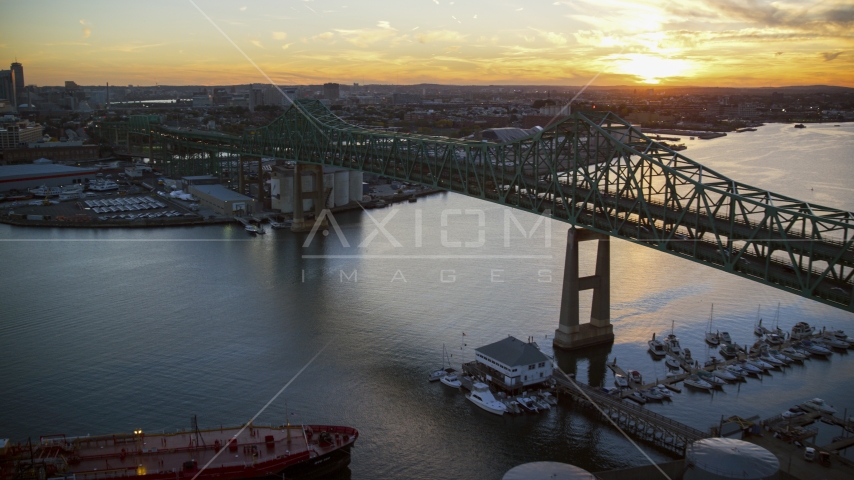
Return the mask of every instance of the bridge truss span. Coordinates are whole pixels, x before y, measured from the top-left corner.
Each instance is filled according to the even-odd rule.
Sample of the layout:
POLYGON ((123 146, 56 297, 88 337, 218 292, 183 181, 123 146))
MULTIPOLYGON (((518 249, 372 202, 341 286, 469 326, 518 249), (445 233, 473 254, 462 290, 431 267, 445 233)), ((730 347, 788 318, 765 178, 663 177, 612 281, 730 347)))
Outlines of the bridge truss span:
MULTIPOLYGON (((145 141, 177 146, 193 151, 270 158, 352 169, 439 188, 534 213, 636 243, 849 311, 854 313, 854 213, 816 205, 737 182, 650 139, 631 124, 610 113, 574 113, 534 134, 508 143, 463 141, 442 137, 382 132, 352 125, 337 117, 318 101, 298 101, 270 125, 245 131, 242 137, 169 129, 147 119, 132 119, 127 127, 128 139, 137 138, 140 147, 145 141)), ((108 131, 116 126, 104 125, 107 140, 118 136, 108 131)), ((167 153, 160 160, 176 161, 167 153)))

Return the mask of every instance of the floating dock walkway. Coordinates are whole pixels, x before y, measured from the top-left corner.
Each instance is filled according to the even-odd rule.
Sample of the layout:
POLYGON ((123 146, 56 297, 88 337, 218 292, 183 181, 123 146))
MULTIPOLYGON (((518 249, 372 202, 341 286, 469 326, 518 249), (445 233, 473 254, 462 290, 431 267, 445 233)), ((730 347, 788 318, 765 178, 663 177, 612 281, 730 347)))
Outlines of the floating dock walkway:
POLYGON ((624 431, 638 439, 668 450, 680 456, 684 456, 686 447, 692 442, 711 437, 710 433, 704 432, 639 406, 625 402, 618 397, 608 395, 596 388, 577 382, 555 371, 552 378, 556 381, 556 388, 559 395, 567 395, 581 406, 594 409, 599 415, 612 420, 624 431), (597 409, 590 401, 596 403, 597 409))

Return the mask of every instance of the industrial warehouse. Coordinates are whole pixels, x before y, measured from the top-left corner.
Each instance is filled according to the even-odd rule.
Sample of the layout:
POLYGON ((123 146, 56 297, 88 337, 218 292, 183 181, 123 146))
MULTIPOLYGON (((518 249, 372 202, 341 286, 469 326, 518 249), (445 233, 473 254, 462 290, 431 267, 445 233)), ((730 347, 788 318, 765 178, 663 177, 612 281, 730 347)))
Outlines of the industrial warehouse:
POLYGON ((0 192, 22 192, 44 185, 48 187, 57 187, 87 183, 95 180, 98 173, 98 169, 72 167, 68 166, 47 163, 43 164, 31 164, 0 166, 0 192))

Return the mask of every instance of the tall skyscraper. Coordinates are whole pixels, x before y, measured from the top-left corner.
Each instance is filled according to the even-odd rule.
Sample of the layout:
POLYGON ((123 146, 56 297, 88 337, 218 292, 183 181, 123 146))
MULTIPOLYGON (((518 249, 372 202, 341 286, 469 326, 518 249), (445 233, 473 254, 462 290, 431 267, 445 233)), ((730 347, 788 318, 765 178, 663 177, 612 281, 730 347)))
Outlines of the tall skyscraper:
POLYGON ((16 90, 15 76, 11 70, 0 70, 0 98, 8 101, 10 105, 15 108, 17 107, 16 94, 16 90))
POLYGON ((23 65, 17 62, 11 63, 11 70, 15 79, 16 89, 16 95, 22 95, 26 90, 24 79, 23 65))

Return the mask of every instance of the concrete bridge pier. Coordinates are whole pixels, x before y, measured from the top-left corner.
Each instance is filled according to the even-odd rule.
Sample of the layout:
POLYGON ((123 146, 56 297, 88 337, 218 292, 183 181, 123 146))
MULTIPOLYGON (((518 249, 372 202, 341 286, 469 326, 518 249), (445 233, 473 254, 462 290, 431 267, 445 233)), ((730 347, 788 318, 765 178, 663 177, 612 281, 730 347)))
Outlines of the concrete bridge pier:
MULTIPOLYGON (((320 165, 297 163, 295 168, 294 177, 294 214, 291 229, 294 232, 307 232, 311 230, 315 223, 316 219, 321 218, 322 211, 325 207, 324 189, 323 180, 323 167, 320 165), (306 217, 304 209, 304 200, 314 199, 314 220, 306 221, 306 217), (303 178, 303 174, 310 174, 313 178, 313 190, 309 191, 304 191, 303 178)), ((320 228, 327 228, 327 219, 323 217, 323 223, 320 228)))
POLYGON ((614 337, 613 328, 610 322, 610 247, 609 236, 582 229, 573 228, 568 231, 559 327, 555 332, 553 347, 568 350, 600 344, 613 343, 614 337), (597 259, 594 276, 579 277, 579 255, 578 251, 580 242, 598 239, 597 259), (579 291, 593 289, 593 294, 590 323, 580 324, 579 305, 579 291))

